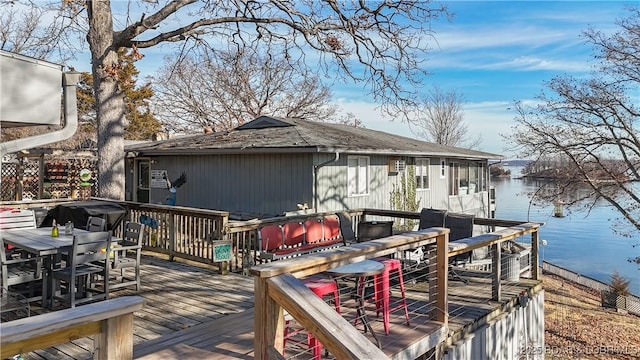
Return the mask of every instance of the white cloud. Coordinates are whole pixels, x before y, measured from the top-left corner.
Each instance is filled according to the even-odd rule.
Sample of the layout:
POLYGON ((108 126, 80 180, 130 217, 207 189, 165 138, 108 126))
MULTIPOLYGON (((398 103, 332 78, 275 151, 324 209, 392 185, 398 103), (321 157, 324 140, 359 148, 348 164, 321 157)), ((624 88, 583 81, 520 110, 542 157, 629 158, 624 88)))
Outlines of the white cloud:
POLYGON ((545 70, 571 72, 585 72, 590 70, 591 64, 588 62, 576 60, 570 60, 564 59, 560 60, 556 59, 546 59, 538 57, 528 56, 519 56, 507 61, 484 64, 481 68, 486 69, 516 69, 526 71, 534 71, 545 70))
POLYGON ((516 25, 496 26, 489 23, 484 24, 479 24, 480 28, 465 26, 456 27, 456 31, 439 32, 436 36, 440 49, 444 52, 454 53, 480 49, 486 50, 492 48, 501 48, 513 46, 520 46, 530 48, 539 47, 555 43, 569 41, 578 42, 578 34, 573 31, 565 34, 557 29, 536 27, 532 26, 521 27, 516 25))

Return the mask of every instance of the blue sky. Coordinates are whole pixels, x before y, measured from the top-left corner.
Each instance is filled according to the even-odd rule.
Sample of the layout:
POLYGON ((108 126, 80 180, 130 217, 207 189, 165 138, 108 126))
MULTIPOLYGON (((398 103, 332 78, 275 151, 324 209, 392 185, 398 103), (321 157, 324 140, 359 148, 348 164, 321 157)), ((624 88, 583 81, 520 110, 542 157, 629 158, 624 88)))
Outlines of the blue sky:
MULTIPOLYGON (((424 79, 424 90, 428 91, 434 85, 444 90, 454 90, 465 97, 465 119, 471 132, 481 134, 483 141, 478 149, 514 158, 514 154, 507 150, 509 145, 500 134, 509 135, 515 114, 511 109, 515 101, 534 101, 534 97, 544 88, 544 82, 557 75, 587 76, 592 64, 592 50, 581 35, 589 26, 608 33, 618 30, 615 20, 628 16, 625 5, 639 5, 636 1, 443 1, 454 15, 452 20, 438 20, 431 25, 436 34, 432 52, 426 54, 425 69, 432 73, 424 79)), ((332 85, 335 100, 345 113, 350 111, 369 128, 415 138, 408 124, 382 117, 361 85, 332 85)), ((164 45, 143 50, 145 57, 136 64, 143 78, 154 73, 162 64, 162 58, 173 51, 164 45)), ((76 68, 81 71, 90 71, 87 59, 79 59, 76 68)))
MULTIPOLYGON (((439 21, 433 24, 438 47, 428 54, 427 70, 432 74, 425 79, 425 90, 434 85, 446 90, 451 89, 465 96, 465 119, 471 132, 482 134, 483 141, 478 149, 514 158, 513 154, 507 150, 508 144, 499 134, 509 135, 515 113, 509 109, 516 100, 531 101, 544 88, 544 82, 557 75, 587 76, 592 64, 592 50, 580 34, 590 26, 605 32, 617 31, 615 20, 628 15, 624 5, 638 2, 596 1, 579 2, 575 1, 537 1, 533 2, 515 1, 450 1, 445 3, 455 15, 451 21, 439 21)), ((333 89, 342 109, 353 113, 369 128, 414 137, 408 125, 382 118, 364 98, 356 96, 347 89, 333 89)))

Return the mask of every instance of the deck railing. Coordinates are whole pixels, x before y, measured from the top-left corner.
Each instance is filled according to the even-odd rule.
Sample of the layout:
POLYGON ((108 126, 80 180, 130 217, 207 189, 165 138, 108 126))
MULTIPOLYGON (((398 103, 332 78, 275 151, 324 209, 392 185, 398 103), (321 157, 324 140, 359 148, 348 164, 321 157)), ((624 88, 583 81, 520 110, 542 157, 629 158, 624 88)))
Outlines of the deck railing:
POLYGON ((84 336, 94 335, 94 359, 104 360, 111 359, 133 359, 133 313, 143 308, 144 298, 136 296, 125 296, 79 307, 61 310, 8 322, 0 323, 0 357, 5 359, 15 355, 71 341, 84 336))
MULTIPOLYGON (((255 359, 268 359, 273 350, 283 355, 284 310, 294 317, 303 327, 309 331, 333 354, 338 358, 386 358, 387 355, 344 318, 304 285, 300 278, 317 274, 336 267, 424 246, 434 249, 437 266, 434 275, 436 287, 423 299, 426 303, 431 295, 435 297, 434 308, 446 310, 447 298, 447 253, 448 229, 435 228, 416 232, 411 232, 372 241, 352 244, 348 246, 289 259, 254 266, 250 271, 255 277, 255 359)), ((434 311, 432 320, 447 327, 447 311, 434 311)))
MULTIPOLYGON (((142 242, 145 249, 165 254, 172 260, 177 257, 209 264, 213 263, 213 247, 216 241, 225 240, 229 212, 175 206, 148 204, 129 202, 116 202, 128 209, 124 220, 144 223, 147 234, 142 242)), ((117 235, 122 231, 121 227, 115 230, 117 235)))
MULTIPOLYGON (((447 325, 450 315, 460 316, 464 309, 456 307, 448 301, 449 258, 481 248, 490 248, 492 265, 489 271, 480 271, 473 274, 487 280, 491 289, 487 301, 503 301, 505 287, 516 287, 516 283, 503 279, 501 249, 503 244, 530 234, 532 263, 537 263, 538 223, 527 223, 486 219, 478 219, 477 225, 497 226, 495 231, 464 239, 464 246, 449 250, 448 228, 432 228, 414 232, 408 232, 367 242, 357 243, 337 249, 254 266, 250 271, 256 278, 255 284, 256 306, 255 328, 262 331, 256 331, 255 350, 256 358, 268 358, 269 352, 283 353, 283 310, 287 311, 306 329, 312 333, 336 358, 382 358, 376 346, 351 325, 306 287, 300 278, 320 273, 335 267, 381 256, 401 253, 406 250, 421 247, 425 249, 428 265, 426 276, 419 280, 428 283, 428 292, 423 302, 427 303, 433 320, 447 325), (342 329, 337 335, 335 329, 342 329)), ((404 216, 415 219, 416 214, 392 212, 366 209, 361 216, 404 216)), ((531 279, 538 280, 538 266, 533 266, 530 273, 531 279)))
MULTIPOLYGON (((250 221, 229 221, 227 212, 159 205, 119 202, 128 209, 126 220, 149 222, 149 235, 145 240, 145 248, 167 254, 170 258, 181 257, 211 264, 213 241, 220 239, 231 241, 233 250, 230 271, 251 271, 255 277, 256 313, 256 346, 256 357, 265 359, 269 352, 282 353, 282 313, 284 308, 318 338, 332 353, 356 358, 364 352, 369 356, 377 350, 370 342, 364 342, 361 334, 337 313, 329 311, 314 312, 318 301, 299 279, 335 267, 379 256, 400 253, 407 249, 424 248, 426 255, 426 270, 413 279, 428 284, 426 299, 433 320, 445 323, 467 311, 448 302, 448 258, 480 249, 490 248, 489 265, 486 269, 473 272, 472 277, 481 276, 487 289, 486 302, 499 300, 512 290, 521 291, 516 281, 504 281, 501 247, 508 241, 523 241, 530 252, 530 264, 538 264, 538 229, 540 224, 495 219, 475 218, 475 227, 484 227, 484 233, 465 240, 466 245, 450 251, 448 247, 448 230, 441 228, 434 228, 419 232, 408 232, 369 242, 357 243, 318 253, 256 265, 263 260, 258 257, 257 229, 266 224, 300 220, 323 214, 309 214, 250 221), (349 325, 349 335, 338 338, 331 329, 349 325)), ((351 220, 351 229, 357 234, 357 223, 367 220, 396 220, 400 223, 419 220, 420 213, 371 209, 357 209, 342 212, 351 220)), ((539 266, 530 266, 529 278, 539 280, 539 266)))
MULTIPOLYGON (((145 249, 165 254, 172 260, 176 257, 183 258, 208 264, 213 264, 213 248, 217 241, 222 240, 231 241, 232 257, 228 262, 218 265, 222 268, 235 272, 247 272, 251 266, 266 261, 259 257, 259 249, 257 239, 257 230, 266 224, 294 221, 332 213, 316 213, 247 221, 229 221, 229 212, 212 210, 121 201, 117 202, 127 209, 125 220, 145 223, 147 227, 147 235, 144 240, 145 249)), ((371 209, 356 209, 342 211, 351 221, 351 228, 358 237, 358 223, 367 220, 393 220, 397 223, 419 220, 420 214, 406 211, 371 209)), ((515 221, 481 218, 474 218, 474 224, 485 227, 487 232, 502 228, 522 225, 522 221, 515 221)), ((57 199, 59 200, 35 201, 31 203, 1 202, 1 206, 29 208, 34 207, 52 207, 60 203, 74 201, 69 199, 57 199)), ((532 232, 531 249, 531 263, 535 264, 534 259, 538 258, 537 230, 532 232)), ((494 251, 502 241, 494 242, 487 238, 487 242, 478 241, 476 246, 461 252, 465 252, 484 246, 492 246, 494 251)), ((532 266, 533 277, 537 279, 538 266, 532 266)), ((117 236, 122 234, 122 225, 115 230, 117 236)), ((95 200, 111 201, 110 200, 93 198, 95 200)), ((499 253, 495 260, 500 260, 499 253)))
MULTIPOLYGON (((122 236, 124 222, 131 221, 145 223, 147 236, 143 239, 143 245, 145 249, 168 255, 170 260, 177 257, 209 264, 213 264, 213 247, 216 241, 225 240, 229 216, 229 212, 204 209, 142 203, 95 198, 90 200, 108 201, 122 205, 127 211, 124 220, 114 231, 116 236, 122 236)), ((51 200, 39 200, 27 202, 0 202, 0 206, 16 208, 45 208, 50 209, 60 204, 76 201, 72 199, 53 199, 51 200)), ((236 267, 234 270, 239 271, 236 267)))

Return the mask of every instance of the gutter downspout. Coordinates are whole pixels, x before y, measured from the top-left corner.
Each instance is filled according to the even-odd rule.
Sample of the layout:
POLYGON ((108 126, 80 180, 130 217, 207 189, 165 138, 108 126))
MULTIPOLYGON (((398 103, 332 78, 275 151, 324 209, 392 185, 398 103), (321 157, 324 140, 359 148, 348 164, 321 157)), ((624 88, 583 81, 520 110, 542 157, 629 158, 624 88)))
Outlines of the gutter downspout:
POLYGON ((81 72, 67 72, 62 74, 64 106, 64 120, 65 124, 63 128, 53 132, 22 138, 1 143, 0 146, 0 157, 10 153, 14 153, 23 150, 37 147, 68 139, 74 135, 78 127, 78 113, 77 108, 76 85, 80 80, 81 72))
POLYGON ((318 198, 318 171, 320 168, 325 166, 331 163, 337 162, 340 158, 340 154, 337 150, 334 154, 334 159, 329 160, 313 166, 314 184, 314 190, 313 199, 314 207, 313 207, 315 212, 318 212, 319 199, 318 198))

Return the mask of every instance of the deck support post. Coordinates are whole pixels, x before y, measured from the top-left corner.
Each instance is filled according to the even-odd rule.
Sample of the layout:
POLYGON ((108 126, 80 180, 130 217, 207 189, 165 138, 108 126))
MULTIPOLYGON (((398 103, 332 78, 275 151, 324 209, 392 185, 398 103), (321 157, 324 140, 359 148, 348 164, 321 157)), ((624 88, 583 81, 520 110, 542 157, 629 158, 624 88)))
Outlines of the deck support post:
MULTIPOLYGON (((437 274, 437 252, 435 246, 428 246, 425 257, 428 265, 427 277, 429 289, 429 294, 428 292, 429 300, 428 298, 430 304, 436 304, 437 302, 438 283, 437 274)), ((440 310, 435 308, 430 311, 430 319, 435 319, 437 314, 440 310)))
POLYGON ((449 231, 436 237, 436 259, 437 267, 436 271, 437 283, 436 304, 437 310, 435 320, 441 322, 446 325, 448 325, 448 253, 449 231))
POLYGON ((268 286, 266 279, 268 278, 255 277, 254 286, 255 291, 254 295, 255 301, 254 332, 255 330, 254 345, 254 358, 257 360, 267 360, 271 358, 273 350, 281 354, 284 352, 284 323, 283 308, 269 295, 268 286))
POLYGON ((100 325, 102 331, 94 336, 94 348, 95 346, 94 360, 123 359, 133 359, 133 313, 128 313, 116 317, 103 320, 100 325))
POLYGON ((531 232, 531 265, 530 263, 531 271, 531 276, 533 280, 540 280, 539 257, 539 241, 538 230, 531 232))
POLYGON ((492 259, 493 257, 493 262, 492 266, 493 270, 492 279, 492 299, 496 301, 500 301, 501 293, 501 248, 500 244, 494 244, 490 247, 493 253, 492 259))

